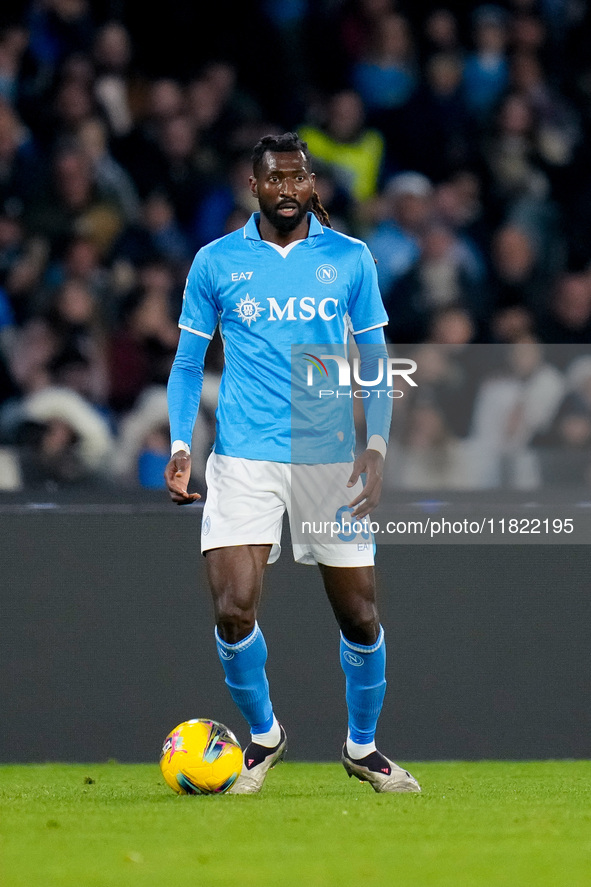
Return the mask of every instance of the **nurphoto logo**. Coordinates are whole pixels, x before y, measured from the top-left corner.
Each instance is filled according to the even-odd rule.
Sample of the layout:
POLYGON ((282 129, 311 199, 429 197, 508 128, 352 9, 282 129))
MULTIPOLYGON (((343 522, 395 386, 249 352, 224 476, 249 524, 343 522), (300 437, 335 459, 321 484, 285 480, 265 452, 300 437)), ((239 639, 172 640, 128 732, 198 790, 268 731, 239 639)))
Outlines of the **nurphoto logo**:
POLYGON ((375 378, 370 380, 361 378, 360 358, 354 357, 351 364, 344 356, 332 354, 322 354, 318 356, 306 352, 303 357, 308 364, 307 371, 307 387, 314 386, 314 370, 318 371, 321 377, 328 377, 329 373, 325 361, 334 361, 338 368, 338 387, 348 389, 344 391, 336 391, 332 389, 320 389, 318 397, 340 396, 362 398, 370 397, 372 393, 379 397, 382 392, 391 398, 396 399, 403 397, 404 392, 393 388, 394 377, 401 377, 410 387, 419 387, 412 377, 417 369, 417 364, 414 360, 406 358, 378 358, 377 363, 377 373, 375 378), (352 392, 353 382, 362 387, 352 392), (384 382, 386 388, 377 388, 384 382), (368 389, 374 389, 371 393, 368 389))

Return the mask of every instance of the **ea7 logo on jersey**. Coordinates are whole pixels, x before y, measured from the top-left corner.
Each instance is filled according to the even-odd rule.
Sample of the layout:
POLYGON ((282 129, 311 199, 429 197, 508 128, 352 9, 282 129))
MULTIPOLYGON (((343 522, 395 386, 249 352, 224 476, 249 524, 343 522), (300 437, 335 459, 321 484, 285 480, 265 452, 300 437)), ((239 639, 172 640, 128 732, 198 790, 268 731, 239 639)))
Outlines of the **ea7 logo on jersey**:
POLYGON ((231 272, 231 281, 235 282, 243 280, 250 280, 253 275, 253 271, 243 271, 239 272, 231 272))

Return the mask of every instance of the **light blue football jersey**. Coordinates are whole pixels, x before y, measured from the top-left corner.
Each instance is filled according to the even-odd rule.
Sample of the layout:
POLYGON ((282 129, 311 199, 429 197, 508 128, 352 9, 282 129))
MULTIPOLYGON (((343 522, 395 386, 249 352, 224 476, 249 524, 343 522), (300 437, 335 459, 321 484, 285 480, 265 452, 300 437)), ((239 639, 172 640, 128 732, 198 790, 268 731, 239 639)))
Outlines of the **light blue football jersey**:
MULTIPOLYGON (((320 403, 316 391, 310 391, 310 360, 330 348, 346 356, 349 335, 384 326, 388 321, 378 287, 375 263, 364 242, 322 226, 312 213, 308 237, 281 251, 260 237, 256 212, 244 227, 199 249, 188 275, 179 327, 211 340, 219 322, 224 346, 224 366, 218 399, 215 451, 223 455, 282 462, 339 462, 353 459, 355 436, 351 398, 341 397, 320 403)), ((336 361, 324 382, 326 388, 338 385, 336 361)))

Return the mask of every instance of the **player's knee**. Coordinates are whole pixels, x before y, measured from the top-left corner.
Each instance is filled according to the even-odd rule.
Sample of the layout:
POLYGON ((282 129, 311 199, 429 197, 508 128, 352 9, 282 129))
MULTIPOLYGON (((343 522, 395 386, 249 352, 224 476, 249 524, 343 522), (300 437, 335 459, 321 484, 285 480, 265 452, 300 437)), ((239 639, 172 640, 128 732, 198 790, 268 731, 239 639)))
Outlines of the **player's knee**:
POLYGON ((252 605, 241 602, 229 596, 222 596, 216 603, 216 621, 218 632, 222 640, 231 644, 237 643, 247 637, 254 629, 256 618, 256 610, 252 605))
POLYGON ((351 642, 369 646, 373 645, 378 639, 380 629, 379 616, 374 602, 362 601, 347 614, 343 614, 339 620, 339 626, 345 638, 351 642))

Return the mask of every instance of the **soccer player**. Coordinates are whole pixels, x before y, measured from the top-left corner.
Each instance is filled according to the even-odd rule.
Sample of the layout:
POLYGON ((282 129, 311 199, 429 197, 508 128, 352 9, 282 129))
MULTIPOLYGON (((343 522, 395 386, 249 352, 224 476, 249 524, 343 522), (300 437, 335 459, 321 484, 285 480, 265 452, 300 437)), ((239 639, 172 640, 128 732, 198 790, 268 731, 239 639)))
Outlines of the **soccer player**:
MULTIPOLYGON (((324 470, 317 464, 292 464, 329 462, 331 493, 353 519, 361 522, 379 502, 391 411, 388 398, 370 398, 366 405, 367 447, 355 460, 353 414, 348 401, 348 426, 319 431, 321 447, 312 440, 313 459, 298 445, 294 447, 292 416, 292 345, 310 347, 315 345, 345 349, 351 332, 358 346, 385 354, 383 327, 388 322, 377 285, 376 265, 364 243, 334 231, 318 198, 307 145, 293 133, 262 138, 254 148, 250 187, 260 206, 244 227, 199 249, 188 275, 181 316, 179 345, 169 379, 168 393, 172 448, 165 475, 172 501, 182 505, 200 498, 187 490, 191 472, 190 443, 199 403, 206 349, 219 323, 224 345, 224 368, 220 385, 215 443, 206 468, 207 495, 202 519, 202 545, 215 611, 217 649, 231 695, 250 727, 251 739, 244 752, 243 768, 232 793, 258 793, 269 769, 284 756, 286 733, 274 714, 265 667, 268 652, 256 615, 266 566, 279 556, 283 512, 291 512, 291 469, 324 470)), ((341 759, 347 773, 370 783, 376 792, 419 792, 416 779, 376 750, 375 732, 385 693, 385 641, 376 606, 373 542, 357 538, 354 542, 311 538, 293 542, 295 561, 317 564, 340 630, 340 658, 345 677, 349 728, 341 759)))

